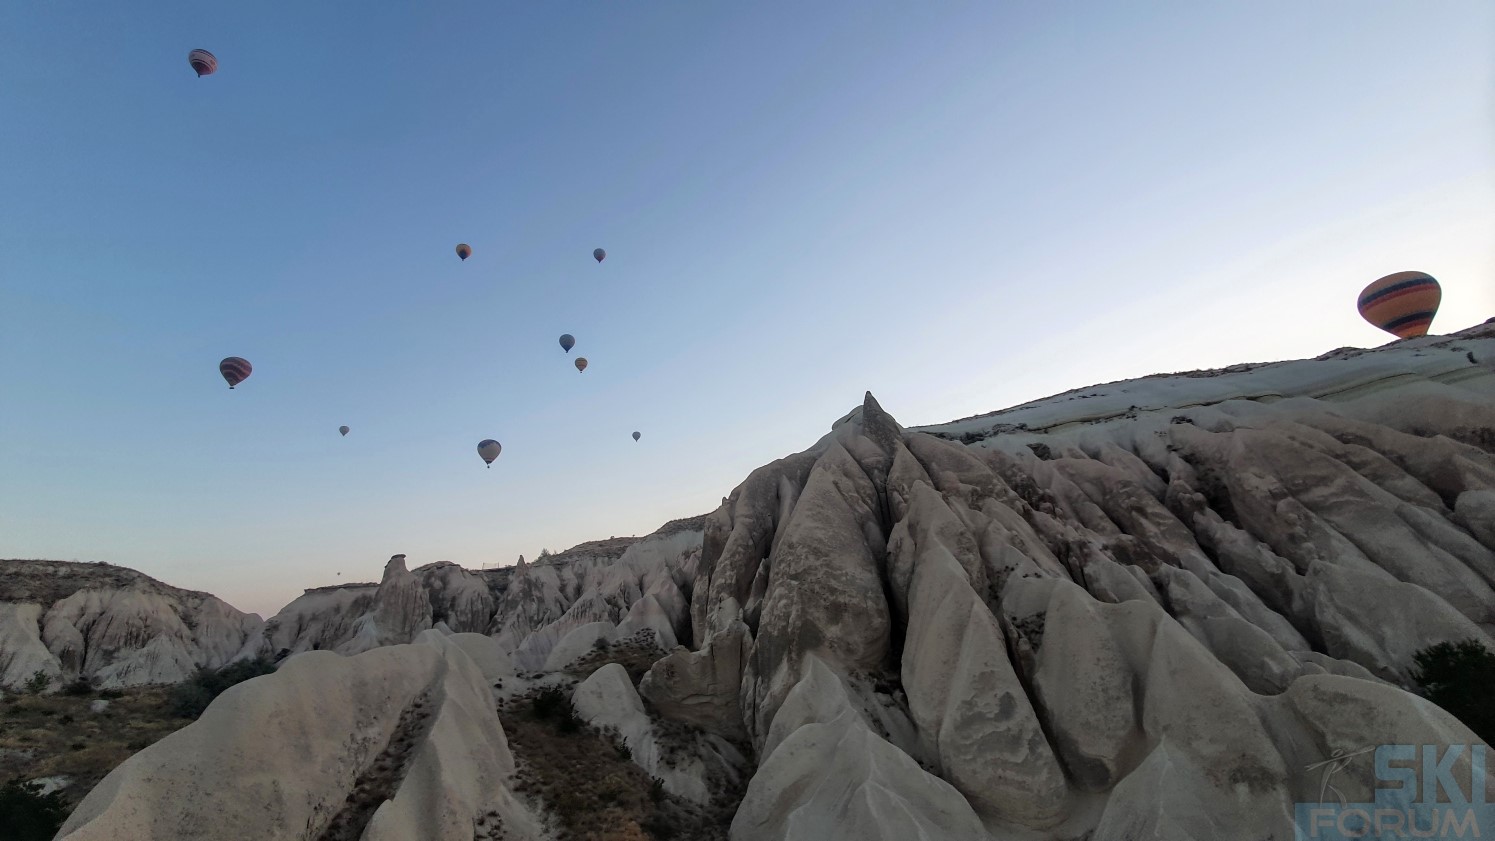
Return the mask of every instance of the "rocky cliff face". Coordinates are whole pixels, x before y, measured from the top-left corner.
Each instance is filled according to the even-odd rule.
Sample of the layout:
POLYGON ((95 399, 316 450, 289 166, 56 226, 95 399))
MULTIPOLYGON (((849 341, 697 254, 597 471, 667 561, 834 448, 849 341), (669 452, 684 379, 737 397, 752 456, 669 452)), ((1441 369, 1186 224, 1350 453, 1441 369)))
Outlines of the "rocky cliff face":
MULTIPOLYGON (((694 651, 676 651, 650 668, 639 692, 664 713, 719 734, 745 734, 759 751, 759 767, 733 826, 733 839, 1054 837, 1059 838, 1291 838, 1293 803, 1317 793, 1314 763, 1370 744, 1477 742, 1450 716, 1405 692, 1413 651, 1436 642, 1474 638, 1495 649, 1495 515, 1495 375, 1469 358, 1495 358, 1495 330, 1484 327, 1373 352, 1338 352, 1318 360, 1118 383, 943 427, 904 431, 870 396, 810 450, 758 469, 709 517, 692 606, 694 651)), ((1351 765, 1362 801, 1372 778, 1368 753, 1351 765)))
POLYGON ((583 626, 602 625, 571 641, 572 654, 585 653, 599 636, 612 640, 644 634, 650 644, 666 652, 688 631, 687 602, 701 539, 701 518, 673 521, 646 538, 620 538, 588 543, 532 563, 477 573, 443 561, 408 570, 404 554, 389 559, 379 584, 353 584, 309 590, 267 621, 258 653, 278 657, 310 650, 332 650, 349 655, 381 646, 409 642, 426 629, 437 628, 454 633, 488 633, 523 671, 541 669, 567 635, 583 626))
POLYGON ((94 679, 100 687, 176 682, 188 677, 198 666, 219 667, 239 656, 246 646, 257 646, 263 622, 258 616, 241 613, 212 595, 173 588, 133 570, 102 564, 0 559, 0 687, 17 688, 39 671, 49 677, 53 687, 82 676, 94 679))

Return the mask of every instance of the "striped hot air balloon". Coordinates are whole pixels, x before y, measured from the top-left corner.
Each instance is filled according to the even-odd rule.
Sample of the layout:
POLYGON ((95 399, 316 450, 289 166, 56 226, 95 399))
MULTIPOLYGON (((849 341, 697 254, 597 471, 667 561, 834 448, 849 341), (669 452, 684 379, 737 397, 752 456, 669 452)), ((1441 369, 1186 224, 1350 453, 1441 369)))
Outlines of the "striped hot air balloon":
POLYGON ((217 61, 215 56, 210 52, 200 49, 194 49, 189 54, 189 62, 192 67, 199 77, 213 74, 217 68, 217 61))
POLYGON ((1358 297, 1358 309, 1363 318, 1373 325, 1403 339, 1426 335, 1441 302, 1441 287, 1433 277, 1420 271, 1404 271, 1382 277, 1366 287, 1358 297))
POLYGON ((464 261, 471 255, 472 251, 471 247, 465 243, 461 243, 456 246, 456 252, 460 259, 464 261))
POLYGON ((579 373, 584 371, 589 363, 585 357, 579 357, 575 359, 574 364, 579 373))
POLYGON ((228 357, 221 361, 219 367, 220 373, 228 383, 230 390, 248 377, 252 371, 252 365, 246 360, 239 357, 228 357))
POLYGON ((491 469, 491 463, 501 454, 501 444, 493 439, 485 439, 478 444, 477 449, 480 456, 491 469))

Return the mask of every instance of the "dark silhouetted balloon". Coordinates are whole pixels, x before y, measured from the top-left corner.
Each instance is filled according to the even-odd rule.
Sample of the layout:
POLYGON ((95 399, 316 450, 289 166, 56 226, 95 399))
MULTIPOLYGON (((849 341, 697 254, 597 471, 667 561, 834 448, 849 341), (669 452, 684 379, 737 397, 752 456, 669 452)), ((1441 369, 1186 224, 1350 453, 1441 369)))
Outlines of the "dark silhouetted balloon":
POLYGON ((1358 309, 1363 318, 1373 325, 1403 339, 1423 336, 1427 334, 1441 301, 1441 288, 1437 281, 1426 273, 1415 271, 1404 271, 1382 277, 1366 287, 1358 297, 1358 309))
POLYGON ((491 439, 486 439, 478 443, 477 449, 480 456, 491 469, 491 463, 500 455, 502 449, 500 443, 491 439))
POLYGON ((589 363, 585 357, 578 357, 574 362, 575 367, 577 368, 578 372, 583 372, 589 363))
POLYGON ((199 77, 213 74, 217 68, 217 61, 215 56, 210 52, 200 49, 194 49, 189 54, 189 62, 192 67, 199 77))
POLYGON ((641 436, 640 432, 635 431, 631 434, 633 438, 636 442, 640 440, 641 436))
POLYGON ((598 248, 593 251, 593 255, 597 262, 602 262, 606 256, 605 250, 601 248, 598 248))
POLYGON ((575 345, 575 338, 570 334, 562 334, 559 339, 560 344, 565 352, 569 352, 575 345))
POLYGON ((348 426, 344 425, 339 427, 339 431, 342 436, 345 436, 349 433, 350 429, 348 426))
POLYGON ((245 379, 252 373, 252 365, 246 360, 239 357, 228 357, 221 361, 219 367, 220 373, 228 383, 230 390, 245 379))
POLYGON ((471 255, 472 251, 471 247, 465 243, 461 243, 456 246, 456 252, 460 259, 464 261, 471 255))

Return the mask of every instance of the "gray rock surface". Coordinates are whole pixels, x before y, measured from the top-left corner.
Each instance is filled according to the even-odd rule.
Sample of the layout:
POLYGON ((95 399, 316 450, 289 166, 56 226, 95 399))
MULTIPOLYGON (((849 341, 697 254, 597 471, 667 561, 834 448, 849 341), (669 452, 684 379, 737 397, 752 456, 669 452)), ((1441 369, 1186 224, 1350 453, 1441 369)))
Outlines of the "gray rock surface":
POLYGON ((330 652, 308 652, 288 659, 275 674, 252 679, 225 692, 193 723, 128 759, 87 795, 60 830, 59 839, 125 841, 310 838, 326 837, 410 841, 418 839, 542 839, 539 820, 514 798, 508 787, 514 764, 482 672, 457 646, 439 633, 426 644, 384 647, 349 658, 330 652))
POLYGON ((212 595, 174 588, 132 570, 102 564, 44 561, 0 560, 0 687, 18 688, 39 671, 52 678, 51 689, 82 676, 105 688, 181 681, 201 666, 216 668, 233 660, 248 645, 257 645, 263 624, 259 616, 241 613, 212 595))

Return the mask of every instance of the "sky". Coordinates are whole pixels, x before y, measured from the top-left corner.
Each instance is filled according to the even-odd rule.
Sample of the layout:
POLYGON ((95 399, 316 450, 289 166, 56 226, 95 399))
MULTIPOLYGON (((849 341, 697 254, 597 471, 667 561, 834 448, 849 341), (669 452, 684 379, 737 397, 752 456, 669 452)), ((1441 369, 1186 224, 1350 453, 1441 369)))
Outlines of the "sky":
POLYGON ((1495 9, 1487 0, 1192 3, 514 2, 341 4, 57 3, 0 5, 0 557, 108 561, 269 616, 307 587, 376 579, 392 554, 479 568, 708 512, 756 467, 811 445, 870 390, 904 426, 938 423, 1116 379, 1380 345, 1390 338, 1359 319, 1353 301, 1364 284, 1396 270, 1427 270, 1444 285, 1436 332, 1458 331, 1495 314, 1495 9), (229 391, 216 365, 231 354, 251 360, 253 376, 229 391), (199 80, 185 59, 193 47, 214 51, 220 70, 199 80), (484 437, 504 444, 491 470, 475 452, 484 437))

